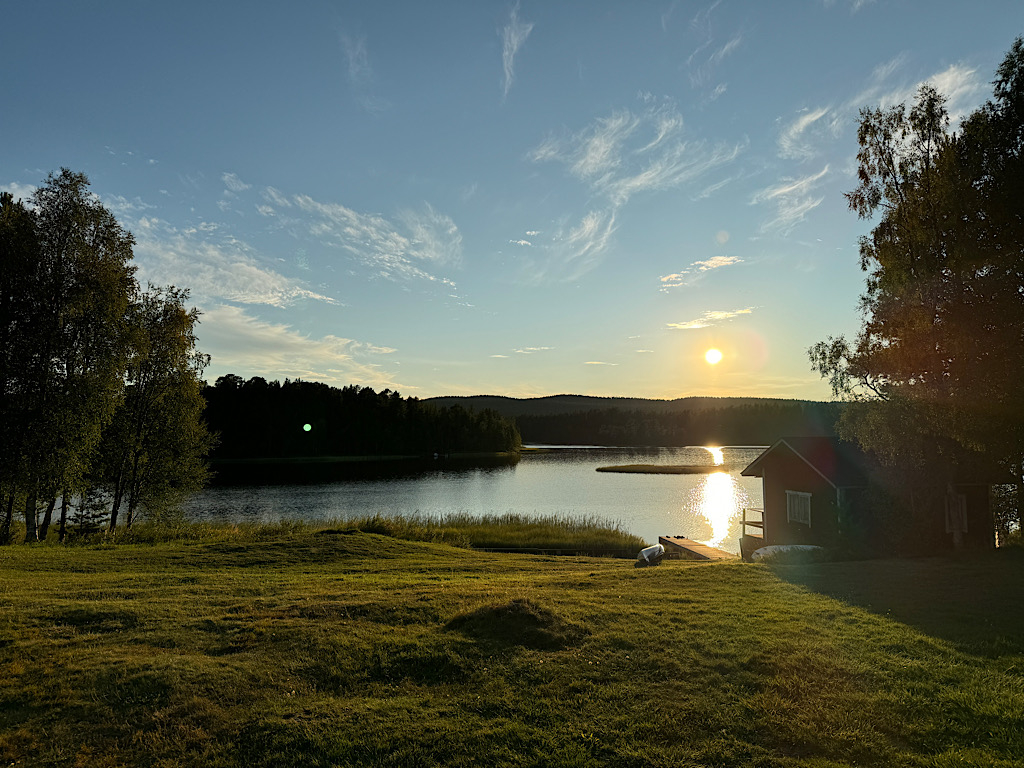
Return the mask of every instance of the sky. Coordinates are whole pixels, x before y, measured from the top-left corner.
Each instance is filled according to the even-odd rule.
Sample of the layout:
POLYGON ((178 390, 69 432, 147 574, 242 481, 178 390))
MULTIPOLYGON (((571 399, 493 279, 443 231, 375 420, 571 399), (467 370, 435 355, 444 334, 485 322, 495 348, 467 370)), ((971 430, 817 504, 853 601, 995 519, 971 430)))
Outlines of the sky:
POLYGON ((856 334, 864 280, 856 244, 873 226, 848 210, 843 194, 856 186, 857 119, 860 108, 911 102, 919 85, 929 81, 947 96, 953 123, 989 98, 994 71, 1024 26, 1024 2, 901 0, 660 1, 534 0, 152 2, 144 0, 1 1, 0 188, 23 198, 62 166, 87 174, 94 192, 134 236, 139 283, 185 287, 201 312, 198 348, 211 356, 207 381, 226 374, 368 386, 418 397, 485 394, 531 397, 566 393, 621 397, 752 396, 830 400, 828 385, 809 367, 807 349, 828 336, 856 334), (704 359, 712 347, 723 355, 716 365, 704 359))

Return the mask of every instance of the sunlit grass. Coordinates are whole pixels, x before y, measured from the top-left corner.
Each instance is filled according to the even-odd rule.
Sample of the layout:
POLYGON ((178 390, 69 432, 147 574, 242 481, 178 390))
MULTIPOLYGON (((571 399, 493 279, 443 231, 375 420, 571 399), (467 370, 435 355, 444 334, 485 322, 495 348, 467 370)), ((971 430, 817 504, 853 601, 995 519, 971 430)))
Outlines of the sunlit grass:
MULTIPOLYGON (((148 543, 233 541, 240 543, 265 541, 269 539, 304 537, 339 531, 374 533, 405 540, 444 543, 460 547, 528 551, 636 554, 647 542, 616 524, 610 524, 598 518, 556 515, 532 517, 514 513, 499 515, 475 515, 468 513, 454 513, 443 515, 411 515, 397 516, 374 514, 322 521, 289 521, 231 524, 189 521, 184 519, 138 524, 129 529, 118 530, 113 535, 103 532, 70 539, 72 545, 108 543, 148 543)), ((48 537, 53 544, 55 536, 48 537)))
POLYGON ((497 554, 359 531, 357 527, 280 526, 228 529, 142 544, 0 547, 0 765, 312 766, 547 765, 895 766, 1018 765, 1024 743, 1024 555, 998 552, 989 558, 775 566, 670 562, 637 571, 629 560, 497 554))

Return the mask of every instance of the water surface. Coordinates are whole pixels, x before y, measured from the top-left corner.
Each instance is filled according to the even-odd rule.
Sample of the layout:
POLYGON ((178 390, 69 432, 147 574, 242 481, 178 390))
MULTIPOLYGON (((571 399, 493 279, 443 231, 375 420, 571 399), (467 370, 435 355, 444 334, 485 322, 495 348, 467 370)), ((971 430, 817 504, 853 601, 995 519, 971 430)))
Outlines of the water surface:
POLYGON ((736 553, 743 507, 762 507, 761 479, 740 477, 738 472, 762 452, 760 447, 617 448, 595 447, 558 447, 546 452, 526 452, 515 466, 426 471, 410 476, 298 485, 240 485, 209 488, 191 499, 186 510, 197 519, 243 522, 334 519, 378 513, 389 515, 442 515, 452 513, 586 516, 617 524, 652 543, 661 535, 680 535, 736 553), (622 464, 717 465, 722 469, 711 474, 673 475, 598 473, 596 467, 622 464))

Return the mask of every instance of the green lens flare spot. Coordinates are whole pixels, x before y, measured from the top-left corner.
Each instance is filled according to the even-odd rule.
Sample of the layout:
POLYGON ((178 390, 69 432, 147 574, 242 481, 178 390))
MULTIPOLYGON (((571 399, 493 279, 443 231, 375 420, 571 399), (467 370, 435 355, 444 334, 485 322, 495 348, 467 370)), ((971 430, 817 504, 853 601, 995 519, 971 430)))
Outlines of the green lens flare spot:
POLYGON ((303 425, 303 430, 306 432, 310 432, 312 428, 311 424, 307 423, 303 425))

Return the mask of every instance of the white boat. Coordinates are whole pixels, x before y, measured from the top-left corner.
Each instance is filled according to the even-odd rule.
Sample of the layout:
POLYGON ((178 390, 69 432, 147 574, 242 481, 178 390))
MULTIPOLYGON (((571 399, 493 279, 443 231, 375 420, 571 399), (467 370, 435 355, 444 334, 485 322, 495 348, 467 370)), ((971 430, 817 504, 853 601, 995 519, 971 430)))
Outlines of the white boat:
POLYGON ((637 567, 643 567, 651 565, 656 565, 660 563, 665 554, 665 547, 660 543, 648 547, 641 550, 637 558, 637 567))

